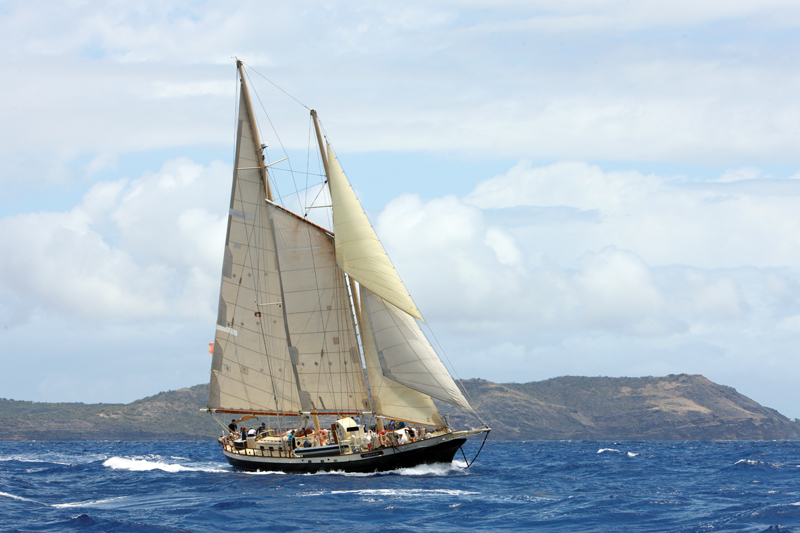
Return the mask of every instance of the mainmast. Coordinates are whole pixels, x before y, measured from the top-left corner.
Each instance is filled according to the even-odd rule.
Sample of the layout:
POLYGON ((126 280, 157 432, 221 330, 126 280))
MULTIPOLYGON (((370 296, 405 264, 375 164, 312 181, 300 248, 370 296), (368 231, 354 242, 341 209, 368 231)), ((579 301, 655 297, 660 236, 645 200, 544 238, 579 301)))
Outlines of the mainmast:
POLYGON ((255 116, 246 81, 242 61, 237 60, 237 67, 239 71, 244 98, 251 127, 252 138, 256 154, 262 154, 258 161, 260 173, 266 189, 267 197, 268 201, 274 201, 272 193, 267 170, 263 155, 263 151, 256 124, 255 116))

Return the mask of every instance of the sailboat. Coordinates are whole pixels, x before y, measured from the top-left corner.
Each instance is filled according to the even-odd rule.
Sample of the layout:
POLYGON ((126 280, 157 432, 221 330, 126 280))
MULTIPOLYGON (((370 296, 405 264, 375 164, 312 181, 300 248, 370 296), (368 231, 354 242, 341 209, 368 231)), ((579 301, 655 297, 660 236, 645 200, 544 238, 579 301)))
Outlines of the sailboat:
POLYGON ((420 328, 421 315, 382 246, 327 140, 323 137, 315 110, 310 111, 331 200, 333 232, 277 204, 270 183, 270 167, 261 144, 242 61, 237 60, 240 87, 233 178, 224 253, 215 339, 213 343, 208 413, 235 417, 219 440, 224 456, 233 467, 246 470, 297 472, 339 471, 348 472, 376 472, 440 462, 449 463, 471 434, 489 433, 488 426, 457 431, 436 407, 434 399, 471 411, 469 403, 420 328), (250 430, 239 427, 244 423, 255 426, 250 430))

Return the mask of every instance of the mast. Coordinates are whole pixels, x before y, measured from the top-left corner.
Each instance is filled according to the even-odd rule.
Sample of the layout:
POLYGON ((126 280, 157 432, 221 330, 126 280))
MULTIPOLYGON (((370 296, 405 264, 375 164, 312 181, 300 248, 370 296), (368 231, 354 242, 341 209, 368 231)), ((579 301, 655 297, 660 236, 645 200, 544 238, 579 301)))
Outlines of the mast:
MULTIPOLYGON (((310 113, 313 119, 317 139, 321 157, 323 164, 327 182, 330 178, 329 166, 317 115, 316 110, 312 109, 310 113)), ((349 283, 354 312, 359 330, 363 333, 364 324, 362 321, 361 308, 355 280, 348 274, 347 276, 349 283)), ((330 191, 330 182, 328 185, 330 191)), ((379 421, 381 425, 383 423, 379 421)))
MULTIPOLYGON (((256 125, 255 116, 246 81, 242 61, 237 59, 237 67, 239 71, 244 98, 246 103, 247 111, 251 126, 252 137, 256 154, 262 154, 261 142, 256 125)), ((258 161, 261 177, 265 185, 268 200, 273 201, 273 197, 269 180, 267 170, 263 155, 258 161)))

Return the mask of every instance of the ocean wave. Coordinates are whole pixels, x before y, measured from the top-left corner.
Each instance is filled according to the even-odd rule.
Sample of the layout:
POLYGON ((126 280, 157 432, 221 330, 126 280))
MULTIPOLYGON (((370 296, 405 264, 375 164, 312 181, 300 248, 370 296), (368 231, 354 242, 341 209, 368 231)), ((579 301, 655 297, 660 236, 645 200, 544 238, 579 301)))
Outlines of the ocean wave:
POLYGON ((159 470, 172 473, 185 472, 229 472, 229 469, 213 466, 206 466, 196 465, 186 466, 178 464, 167 463, 160 460, 134 459, 119 457, 114 456, 108 459, 103 462, 103 466, 118 470, 139 471, 146 471, 159 470))
POLYGON ((625 452, 617 449, 611 448, 603 448, 598 450, 598 454, 609 452, 618 454, 625 455, 628 457, 636 457, 641 454, 633 452, 625 452))
POLYGON ((124 498, 123 496, 97 500, 93 500, 78 502, 73 502, 54 504, 50 504, 4 492, 0 492, 0 497, 4 497, 15 500, 28 502, 43 506, 55 508, 61 508, 82 507, 100 504, 103 503, 124 498))
POLYGON ((410 476, 448 476, 457 473, 464 473, 467 465, 461 461, 454 461, 451 463, 440 463, 419 465, 409 468, 401 468, 389 471, 365 473, 337 471, 326 471, 304 474, 311 476, 321 476, 332 475, 348 477, 371 477, 391 475, 410 476))
POLYGON ((757 466, 764 466, 772 468, 797 467, 797 465, 788 465, 780 463, 775 463, 766 461, 762 461, 753 459, 740 459, 735 462, 734 466, 740 465, 757 466))
POLYGON ((8 493, 4 492, 0 492, 0 497, 4 497, 20 501, 32 502, 33 503, 41 504, 41 502, 27 498, 26 498, 8 493))
POLYGON ((122 496, 116 497, 98 500, 92 500, 80 502, 72 502, 57 504, 52 504, 48 506, 58 508, 63 508, 82 507, 95 505, 109 502, 125 498, 122 496))
POLYGON ((620 450, 611 448, 601 448, 603 449, 599 449, 597 453, 599 454, 607 452, 623 453, 620 450))
POLYGON ((413 497, 437 495, 454 496, 479 495, 479 492, 454 489, 357 489, 353 490, 339 490, 327 492, 327 494, 336 495, 340 495, 352 494, 362 496, 376 496, 389 497, 393 496, 402 497, 413 497))
POLYGON ((28 454, 24 453, 20 453, 0 456, 0 462, 8 462, 12 461, 28 463, 50 464, 55 465, 70 466, 78 464, 88 464, 100 460, 104 460, 109 456, 95 453, 75 455, 56 453, 32 453, 28 454))

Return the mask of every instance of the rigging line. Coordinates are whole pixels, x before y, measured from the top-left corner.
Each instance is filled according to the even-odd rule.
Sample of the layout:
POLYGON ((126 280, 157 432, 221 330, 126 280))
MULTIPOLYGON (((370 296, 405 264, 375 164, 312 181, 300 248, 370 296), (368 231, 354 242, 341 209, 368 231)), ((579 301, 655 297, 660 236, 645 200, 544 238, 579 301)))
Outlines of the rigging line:
MULTIPOLYGON (((270 116, 265 107, 259 95, 254 86, 252 86, 253 92, 256 96, 269 123, 284 153, 288 160, 289 167, 289 171, 292 176, 293 184, 294 182, 295 189, 297 189, 297 185, 291 163, 291 159, 288 159, 289 155, 272 121, 270 116)), ((300 200, 299 191, 298 193, 298 203, 300 200)))
MULTIPOLYGON (((361 316, 356 316, 354 302, 355 294, 354 285, 350 283, 350 278, 346 273, 342 272, 341 279, 344 286, 344 295, 347 306, 347 316, 351 317, 353 326, 351 331, 347 326, 348 333, 353 335, 352 340, 358 356, 358 375, 357 380, 363 387, 364 393, 368 402, 367 406, 371 411, 375 409, 369 394, 364 371, 365 363, 361 351, 359 343, 359 336, 361 328, 361 316)), ((345 313, 345 309, 341 312, 345 313)))
POLYGON ((471 462, 467 458, 463 449, 463 445, 459 448, 461 451, 466 463, 468 469, 475 462, 477 458, 484 446, 489 434, 489 431, 486 432, 484 439, 479 449, 471 462))
MULTIPOLYGON (((343 337, 347 337, 349 347, 352 348, 353 341, 358 341, 350 334, 354 335, 355 325, 355 318, 353 314, 349 299, 349 291, 347 281, 343 273, 337 276, 337 282, 335 290, 338 294, 338 300, 346 302, 345 307, 338 309, 335 315, 337 329, 343 337), (352 322, 353 329, 349 328, 352 322)), ((349 362, 349 371, 343 374, 344 384, 348 393, 352 391, 355 394, 358 388, 358 381, 351 354, 348 347, 347 353, 343 355, 349 362)), ((359 359, 358 371, 363 375, 359 359)), ((363 404, 358 403, 358 408, 363 409, 363 404)))
POLYGON ((255 73, 262 77, 264 79, 285 94, 294 100, 299 104, 306 109, 310 111, 310 108, 289 93, 273 82, 267 78, 262 74, 256 70, 251 66, 243 62, 242 63, 255 73))
MULTIPOLYGON (((236 165, 236 151, 237 145, 236 140, 238 129, 239 105, 239 98, 234 96, 234 119, 233 138, 232 159, 236 165)), ((235 81, 234 85, 235 89, 235 95, 239 97, 239 72, 236 68, 235 77, 235 81)))
MULTIPOLYGON (((242 272, 239 277, 241 281, 245 267, 249 268, 251 272, 257 274, 253 279, 253 292, 256 297, 257 302, 259 294, 257 279, 258 279, 258 274, 261 270, 260 265, 262 261, 260 253, 255 254, 257 258, 253 258, 253 251, 262 252, 266 250, 260 240, 263 236, 255 228, 259 226, 260 219, 264 218, 266 207, 261 208, 256 204, 256 215, 252 223, 249 228, 246 219, 242 222, 245 230, 246 242, 246 259, 250 265, 242 264, 242 272)), ((276 411, 280 412, 280 406, 275 395, 274 379, 269 364, 269 357, 266 353, 266 339, 265 342, 265 353, 272 386, 272 395, 276 402, 276 411)), ((253 389, 263 392, 269 392, 252 384, 244 387, 245 396, 244 400, 249 404, 252 405, 249 392, 253 389)), ((233 343, 237 364, 255 370, 255 368, 244 365, 239 361, 238 346, 235 341, 233 343)), ((236 192, 239 200, 243 205, 250 202, 245 202, 242 196, 241 187, 236 187, 236 192)), ((238 295, 242 288, 241 283, 239 283, 236 290, 238 302, 238 295)), ((234 304, 234 318, 239 306, 234 304)), ((231 323, 235 328, 235 319, 231 323)), ((239 180, 237 171, 237 186, 239 180)), ((262 319, 258 322, 263 323, 263 316, 262 319)), ((259 178, 259 184, 263 184, 259 178)), ((265 193, 265 189, 261 191, 265 193)), ((244 379, 242 383, 244 386, 244 379)), ((263 330, 263 324, 261 326, 263 330)))
MULTIPOLYGON (((304 206, 308 206, 309 173, 310 171, 310 158, 312 139, 313 121, 313 117, 309 114, 308 123, 307 149, 306 166, 306 174, 305 176, 306 180, 304 192, 305 199, 304 200, 304 206)), ((306 217, 309 213, 306 211, 304 214, 306 217)))
POLYGON ((456 368, 449 359, 445 351, 439 342, 433 330, 427 322, 423 321, 434 340, 447 361, 466 395, 470 403, 470 409, 475 416, 479 419, 481 423, 488 427, 488 425, 472 406, 473 400, 466 387, 464 386, 463 381, 458 374, 456 368))
POLYGON ((276 197, 280 200, 284 198, 292 195, 299 191, 301 192, 316 187, 317 187, 321 184, 313 184, 305 188, 301 189, 297 191, 291 192, 284 196, 278 196, 276 197))
MULTIPOLYGON (((334 300, 331 307, 336 306, 336 310, 332 314, 337 318, 335 326, 335 331, 339 334, 340 338, 338 356, 339 380, 340 390, 344 378, 344 387, 345 393, 356 392, 355 387, 351 387, 348 377, 353 370, 347 370, 347 363, 344 364, 344 369, 342 369, 342 350, 344 337, 338 315, 337 295, 341 296, 341 289, 338 282, 341 281, 336 274, 336 268, 334 264, 331 273, 331 279, 333 282, 333 290, 334 300)), ((318 276, 316 275, 317 269, 314 249, 312 246, 311 253, 312 269, 315 273, 314 277, 317 297, 317 307, 323 327, 323 333, 328 332, 330 317, 329 315, 327 324, 322 309, 322 302, 321 293, 318 276)), ((311 242, 311 226, 306 223, 306 229, 310 244, 311 242)), ((333 376, 329 374, 329 388, 333 391, 333 376)), ((327 349, 327 335, 323 335, 323 349, 327 349)), ((327 350, 328 359, 330 359, 331 350, 327 350)), ((351 405, 348 401, 348 405, 342 405, 341 408, 346 408, 351 405)), ((332 366, 328 365, 329 372, 332 372, 332 366)), ((333 400, 338 404, 341 402, 333 400)), ((340 407, 336 404, 334 408, 340 407)), ((325 236, 322 238, 331 239, 325 236)), ((358 405, 359 408, 363 406, 358 405)))
MULTIPOLYGON (((272 393, 276 406, 276 412, 282 412, 278 398, 279 394, 284 399, 285 387, 285 380, 281 379, 280 391, 275 385, 275 373, 272 367, 272 359, 266 351, 267 340, 264 336, 265 350, 272 389, 272 393)), ((278 426, 282 429, 283 427, 282 417, 277 415, 278 426)), ((266 311, 269 318, 272 318, 272 313, 275 308, 271 308, 266 311)), ((273 245, 276 255, 278 247, 273 235, 273 245)), ((272 219, 267 217, 271 225, 273 224, 272 219)), ((268 206, 266 208, 268 212, 271 208, 268 206)), ((261 325, 263 332, 263 319, 261 325)), ((271 330, 271 324, 269 327, 271 330)), ((272 298, 270 294, 270 299, 272 298)))
MULTIPOLYGON (((317 156, 317 171, 321 172, 320 176, 325 176, 325 181, 327 184, 328 176, 324 173, 326 169, 320 169, 320 166, 322 166, 322 154, 318 153, 317 156)), ((328 135, 325 130, 325 126, 322 122, 322 120, 317 114, 317 120, 321 132, 326 141, 328 140, 328 135)), ((328 227, 333 229, 333 208, 328 211, 328 227)), ((327 203, 333 205, 333 200, 331 196, 331 201, 327 203)), ((325 189, 324 185, 321 189, 325 189)), ((327 188, 330 189, 330 186, 327 188)))
MULTIPOLYGON (((272 397, 275 402, 276 412, 281 412, 280 405, 278 400, 277 389, 275 385, 275 380, 274 371, 272 367, 272 359, 268 351, 268 339, 269 335, 265 329, 264 318, 263 314, 259 323, 261 334, 261 340, 264 344, 264 356, 266 359, 266 363, 271 389, 272 397)), ((258 288, 253 290, 256 297, 256 305, 260 295, 258 288)), ((254 282, 254 287, 260 287, 260 275, 254 282)), ((266 312, 268 321, 272 317, 270 308, 266 312)), ((267 284, 269 283, 269 274, 266 270, 264 271, 267 284)), ((279 420, 277 425, 281 425, 279 420)), ((266 326, 271 329, 271 326, 266 326)), ((259 268, 259 275, 261 271, 259 268)))

